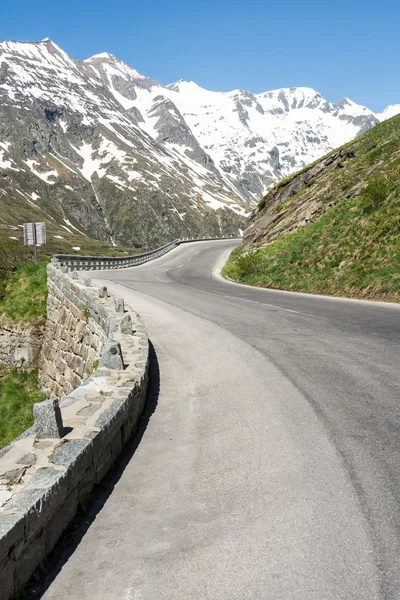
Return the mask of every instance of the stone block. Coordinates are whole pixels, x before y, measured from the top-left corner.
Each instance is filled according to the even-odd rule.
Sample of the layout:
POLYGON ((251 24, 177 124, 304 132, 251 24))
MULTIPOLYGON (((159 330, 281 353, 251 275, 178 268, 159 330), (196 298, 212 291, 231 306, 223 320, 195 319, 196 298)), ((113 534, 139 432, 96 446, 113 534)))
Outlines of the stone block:
POLYGON ((17 590, 15 589, 14 585, 16 565, 15 562, 8 557, 0 561, 0 576, 1 588, 0 597, 5 600, 8 600, 12 598, 17 590))
POLYGON ((132 335, 132 320, 130 315, 129 314, 125 314, 121 319, 120 324, 120 329, 121 333, 130 335, 131 333, 132 335))
POLYGON ((26 537, 29 537, 36 533, 43 524, 47 523, 59 505, 63 503, 68 494, 68 479, 65 469, 56 469, 51 466, 47 467, 38 468, 20 492, 15 498, 13 509, 17 512, 25 514, 26 537))
POLYGON ((86 364, 84 361, 80 360, 78 366, 76 370, 76 373, 82 380, 90 373, 86 371, 86 364))
POLYGON ((46 374, 49 378, 54 379, 56 379, 58 372, 57 368, 55 364, 49 360, 46 365, 46 374))
POLYGON ((136 424, 136 420, 134 419, 132 415, 130 415, 123 425, 121 433, 122 439, 122 445, 125 445, 131 438, 134 432, 136 424))
POLYGON ((62 417, 58 401, 55 399, 52 399, 36 403, 33 408, 35 429, 38 438, 62 438, 64 431, 62 417))
POLYGON ((25 546, 18 561, 15 576, 15 589, 17 590, 27 582, 38 566, 44 559, 46 555, 46 541, 45 532, 42 531, 29 542, 25 546))
POLYGON ((113 463, 117 458, 122 450, 122 433, 121 429, 119 429, 112 441, 110 445, 110 447, 113 463))
POLYGON ((24 539, 25 521, 23 514, 13 513, 6 513, 2 512, 0 515, 0 560, 4 558, 8 553, 9 549, 20 541, 24 539))
POLYGON ((78 483, 77 489, 78 495, 78 502, 85 501, 91 493, 93 489, 95 482, 95 468, 92 464, 89 469, 85 471, 78 483))
POLYGON ((101 428, 101 432, 105 440, 108 435, 110 441, 114 435, 116 429, 122 427, 122 423, 121 416, 122 412, 119 406, 116 406, 114 402, 110 407, 103 410, 95 422, 95 427, 101 428))
POLYGON ((87 295, 85 290, 81 287, 75 287, 75 295, 77 298, 83 302, 87 302, 87 295))
POLYGON ((91 440, 83 439, 72 439, 74 440, 69 440, 55 449, 50 462, 56 465, 66 466, 68 479, 68 487, 70 491, 77 486, 78 482, 82 475, 91 465, 93 461, 93 443, 91 440))
POLYGON ((99 365, 111 369, 123 370, 124 366, 122 354, 121 345, 117 342, 111 339, 110 339, 105 343, 100 360, 99 365))
POLYGON ((81 385, 82 381, 82 378, 76 373, 75 373, 71 376, 70 383, 71 391, 77 388, 81 385))
POLYGON ((78 323, 75 330, 75 334, 78 341, 78 342, 82 342, 84 339, 85 335, 87 335, 88 325, 84 319, 83 319, 78 322, 78 323))
POLYGON ((46 527, 46 555, 52 550, 66 528, 70 523, 76 514, 78 506, 78 493, 76 487, 68 496, 64 503, 60 505, 60 507, 54 514, 48 527, 46 527))
POLYGON ((119 313, 124 313, 125 309, 124 302, 123 298, 117 297, 114 298, 115 311, 119 313))
POLYGON ((85 361, 88 359, 89 353, 89 346, 88 346, 84 344, 81 347, 80 354, 81 358, 85 361))
POLYGON ((96 463, 95 478, 95 484, 100 483, 103 478, 107 473, 110 469, 113 463, 113 460, 110 447, 107 447, 102 455, 100 460, 96 463))
POLYGON ((76 373, 78 370, 80 362, 81 362, 79 356, 75 355, 77 354, 71 354, 68 361, 68 365, 72 371, 76 373))

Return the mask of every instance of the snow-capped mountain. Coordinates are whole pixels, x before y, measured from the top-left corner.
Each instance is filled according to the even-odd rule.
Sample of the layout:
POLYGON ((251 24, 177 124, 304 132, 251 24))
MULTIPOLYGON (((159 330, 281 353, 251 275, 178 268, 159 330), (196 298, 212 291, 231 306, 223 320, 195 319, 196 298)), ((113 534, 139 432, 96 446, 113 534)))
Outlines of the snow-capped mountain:
MULTIPOLYGON (((135 88, 132 95, 126 86, 120 87, 117 74, 120 62, 109 54, 106 60, 110 75, 108 84, 110 91, 129 111, 134 108, 140 112, 141 118, 139 126, 157 140, 185 155, 193 155, 193 141, 203 149, 223 176, 235 186, 241 196, 256 200, 277 180, 299 169, 362 133, 380 121, 400 112, 400 104, 389 107, 382 113, 378 114, 345 98, 336 104, 327 102, 317 91, 309 88, 298 88, 281 89, 258 94, 240 90, 224 93, 205 90, 193 82, 179 81, 166 87, 149 80, 135 88), (170 137, 166 135, 174 124, 185 123, 185 131, 170 137), (163 109, 164 122, 156 119, 163 109), (165 128, 166 117, 169 121, 166 133, 165 128)), ((100 59, 96 58, 94 66, 98 67, 100 59)))
MULTIPOLYGON (((38 43, 7 42, 0 45, 0 227, 17 227, 25 220, 45 220, 58 231, 53 235, 88 233, 101 240, 130 246, 156 245, 175 237, 229 234, 237 234, 239 225, 251 208, 249 201, 240 197, 212 165, 208 168, 167 148, 137 126, 140 116, 134 108, 126 110, 105 85, 107 66, 96 70, 88 63, 75 61, 49 40, 38 43)), ((127 90, 130 94, 147 80, 129 67, 119 63, 127 90)))
POLYGON ((47 38, 39 43, 7 42, 0 44, 0 227, 18 227, 22 220, 47 220, 54 230, 62 228, 65 235, 79 232, 119 244, 152 246, 177 236, 233 234, 253 205, 272 183, 358 135, 378 122, 400 112, 400 105, 393 105, 378 115, 346 98, 335 104, 325 101, 319 93, 309 88, 291 88, 255 94, 241 90, 224 93, 208 91, 191 82, 180 81, 165 87, 109 54, 99 54, 85 61, 75 61, 47 38))

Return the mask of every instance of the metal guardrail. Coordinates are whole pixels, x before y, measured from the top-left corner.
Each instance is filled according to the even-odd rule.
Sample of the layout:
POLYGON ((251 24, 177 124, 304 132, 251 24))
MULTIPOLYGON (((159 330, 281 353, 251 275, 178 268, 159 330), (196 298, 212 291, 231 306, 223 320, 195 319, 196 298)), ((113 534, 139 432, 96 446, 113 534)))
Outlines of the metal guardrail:
POLYGON ((168 243, 161 247, 144 253, 126 257, 83 256, 64 254, 57 254, 53 256, 52 261, 54 263, 60 264, 74 270, 94 270, 117 269, 126 268, 146 263, 162 256, 181 244, 198 241, 241 239, 240 236, 234 236, 230 237, 186 239, 178 239, 168 243))

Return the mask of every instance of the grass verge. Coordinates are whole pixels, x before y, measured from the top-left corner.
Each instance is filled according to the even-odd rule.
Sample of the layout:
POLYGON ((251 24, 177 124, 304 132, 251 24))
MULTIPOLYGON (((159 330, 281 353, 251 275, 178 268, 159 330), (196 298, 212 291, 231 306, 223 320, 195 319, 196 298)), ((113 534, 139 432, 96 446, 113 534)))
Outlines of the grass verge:
POLYGON ((342 201, 315 222, 293 233, 282 236, 264 248, 254 251, 239 247, 233 251, 223 270, 223 274, 237 281, 257 286, 338 296, 400 302, 400 183, 397 178, 384 180, 372 180, 359 196, 342 201))
POLYGON ((14 322, 30 322, 34 321, 38 323, 45 321, 46 315, 47 283, 46 269, 47 263, 43 262, 26 262, 19 266, 17 270, 6 275, 4 284, 3 295, 0 299, 0 312, 14 322))
POLYGON ((33 407, 34 403, 44 400, 46 396, 38 390, 37 369, 31 369, 19 371, 13 369, 0 371, 0 448, 4 447, 33 424, 33 407))

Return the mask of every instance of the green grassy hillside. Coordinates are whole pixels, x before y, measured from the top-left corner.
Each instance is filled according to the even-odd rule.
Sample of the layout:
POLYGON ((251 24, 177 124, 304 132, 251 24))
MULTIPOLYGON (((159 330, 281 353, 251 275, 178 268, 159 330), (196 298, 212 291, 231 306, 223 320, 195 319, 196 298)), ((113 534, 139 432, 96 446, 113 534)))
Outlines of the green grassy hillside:
POLYGON ((377 126, 339 151, 334 152, 297 174, 280 183, 264 197, 257 212, 252 217, 244 239, 244 245, 233 252, 223 272, 227 276, 253 285, 331 295, 400 302, 400 115, 377 126))
POLYGON ((0 315, 4 315, 10 320, 16 322, 24 322, 28 323, 33 321, 37 324, 44 323, 46 316, 46 309, 47 289, 46 262, 28 262, 23 264, 15 271, 7 275, 5 279, 3 291, 0 295, 0 315))
POLYGON ((33 424, 33 407, 34 403, 45 400, 45 395, 38 390, 37 373, 36 369, 18 371, 14 369, 12 370, 0 370, 0 449, 10 443, 14 438, 22 433, 33 424))
MULTIPOLYGON (((107 256, 121 257, 142 252, 152 248, 139 249, 121 246, 116 247, 104 242, 99 241, 89 236, 74 234, 68 234, 59 229, 51 222, 44 219, 47 229, 47 244, 37 248, 39 260, 50 260, 53 255, 59 253, 65 254, 107 256), (80 250, 73 250, 74 247, 80 250), (54 235, 62 233, 62 235, 54 235)), ((2 225, 0 216, 0 237, 10 239, 14 239, 20 243, 23 243, 23 232, 22 228, 17 229, 11 229, 2 225)), ((20 223, 29 222, 33 219, 31 214, 28 218, 21 218, 20 223)), ((32 249, 28 247, 28 252, 33 255, 32 249)), ((35 220, 43 220, 40 215, 35 220)))
POLYGON ((34 322, 38 325, 45 321, 47 292, 46 261, 38 262, 32 262, 29 257, 29 251, 16 241, 0 237, 0 316, 15 322, 34 322))
MULTIPOLYGON (((24 250, 17 243, 10 240, 0 238, 0 328, 4 323, 8 326, 14 322, 23 323, 35 326, 39 331, 43 329, 46 317, 47 282, 46 273, 46 262, 35 263, 27 260, 24 250)), ((0 368, 0 448, 8 444, 18 435, 33 424, 33 403, 46 399, 38 387, 36 368, 22 369, 11 369, 0 368)))

